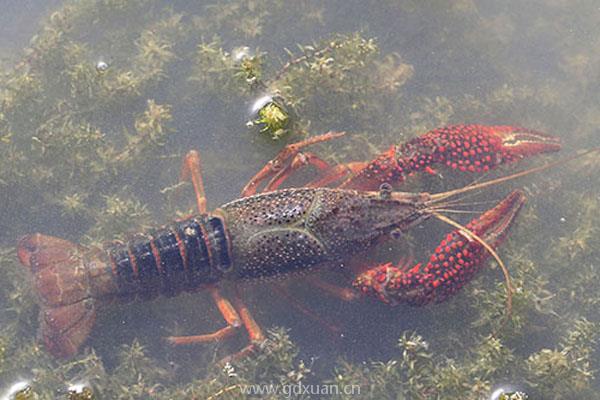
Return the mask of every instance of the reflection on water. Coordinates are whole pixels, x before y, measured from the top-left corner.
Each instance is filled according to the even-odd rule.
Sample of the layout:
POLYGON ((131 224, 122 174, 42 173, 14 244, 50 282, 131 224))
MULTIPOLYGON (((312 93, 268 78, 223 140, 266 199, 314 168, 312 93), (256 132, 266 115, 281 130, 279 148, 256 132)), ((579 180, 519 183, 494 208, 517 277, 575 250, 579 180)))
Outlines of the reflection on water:
MULTIPOLYGON (((42 398, 69 393, 69 382, 85 382, 99 398, 243 398, 243 388, 257 383, 361 385, 361 398, 495 398, 500 383, 509 382, 534 398, 598 398, 594 372, 599 366, 595 341, 598 321, 599 156, 592 155, 555 169, 459 199, 465 206, 450 216, 466 224, 472 216, 462 212, 487 210, 513 188, 524 187, 529 199, 500 254, 509 267, 515 289, 510 323, 492 337, 504 315, 505 293, 498 269, 487 268, 459 294, 438 305, 416 308, 401 305, 393 308, 370 300, 344 302, 296 276, 283 287, 264 282, 240 288, 241 295, 269 339, 252 357, 230 362, 225 370, 216 361, 248 344, 245 331, 218 343, 175 348, 165 345, 164 336, 203 334, 225 327, 207 291, 133 304, 116 304, 101 311, 83 351, 70 360, 54 360, 36 340, 38 308, 28 273, 18 262, 14 246, 20 236, 38 231, 90 246, 98 246, 194 213, 191 185, 178 183, 183 156, 191 149, 199 149, 209 210, 237 198, 249 179, 286 144, 327 131, 346 131, 346 136, 305 149, 329 164, 373 159, 379 152, 436 127, 458 123, 523 126, 561 137, 565 154, 598 145, 600 42, 597 4, 585 1, 511 2, 393 2, 233 1, 225 2, 87 0, 79 2, 8 2, 0 18, 0 248, 0 393, 8 399, 27 385, 42 398)), ((432 220, 383 245, 359 263, 399 262, 410 265, 427 259, 448 228, 432 220)), ((411 179, 402 190, 439 192, 468 184, 481 175, 465 175, 443 167, 424 177, 411 179)), ((324 282, 351 287, 353 264, 321 273, 324 282)), ((299 186, 319 176, 314 168, 304 168, 292 176, 286 185, 299 186)), ((542 156, 488 174, 484 179, 543 162, 542 156)))
POLYGON ((2 400, 9 400, 14 398, 16 394, 20 392, 22 393, 28 389, 30 385, 30 381, 24 380, 20 380, 15 383, 11 384, 6 391, 2 396, 2 400))

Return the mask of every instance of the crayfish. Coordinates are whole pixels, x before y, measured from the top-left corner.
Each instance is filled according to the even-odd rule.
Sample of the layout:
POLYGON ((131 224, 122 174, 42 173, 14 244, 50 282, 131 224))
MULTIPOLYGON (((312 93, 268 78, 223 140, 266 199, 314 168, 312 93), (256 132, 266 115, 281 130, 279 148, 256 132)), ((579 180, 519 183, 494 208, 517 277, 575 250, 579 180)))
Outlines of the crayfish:
POLYGON ((463 227, 442 215, 449 199, 457 194, 494 184, 506 177, 438 194, 393 191, 412 174, 422 171, 435 174, 440 167, 469 172, 483 172, 528 156, 560 150, 559 139, 527 129, 508 126, 458 125, 433 130, 402 145, 395 145, 370 162, 356 162, 332 166, 314 154, 302 151, 306 146, 340 137, 342 133, 331 132, 288 145, 249 181, 240 198, 208 212, 200 169, 199 153, 192 151, 184 159, 183 178, 191 180, 195 191, 198 214, 153 231, 137 235, 127 243, 115 243, 103 248, 85 248, 65 240, 36 233, 22 238, 18 245, 18 258, 31 272, 40 303, 40 336, 49 352, 58 357, 68 357, 76 353, 91 332, 98 307, 114 302, 151 299, 160 295, 168 296, 205 289, 210 293, 228 325, 216 332, 194 336, 175 336, 167 338, 169 343, 177 345, 215 341, 231 336, 243 325, 249 334, 250 343, 235 356, 247 355, 265 336, 237 292, 230 301, 220 292, 224 284, 266 280, 308 272, 338 265, 359 253, 368 254, 370 249, 391 236, 397 237, 434 215, 456 226, 437 247, 427 262, 405 267, 389 263, 357 270, 352 288, 335 287, 314 277, 311 282, 346 299, 367 295, 390 304, 406 303, 416 305, 443 301, 470 281, 505 238, 510 227, 525 201, 523 191, 515 190, 495 206, 463 227), (302 188, 278 189, 292 173, 308 164, 319 170, 319 177, 302 188))

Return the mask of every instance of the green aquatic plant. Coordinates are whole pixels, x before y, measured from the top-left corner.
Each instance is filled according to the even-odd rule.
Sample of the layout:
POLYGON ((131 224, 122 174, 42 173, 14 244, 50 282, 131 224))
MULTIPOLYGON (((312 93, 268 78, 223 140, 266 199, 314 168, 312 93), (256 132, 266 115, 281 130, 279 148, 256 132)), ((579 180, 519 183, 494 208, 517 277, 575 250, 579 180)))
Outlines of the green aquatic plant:
POLYGON ((262 67, 263 58, 265 55, 259 52, 253 55, 248 47, 242 47, 233 50, 234 61, 238 62, 237 63, 238 72, 234 75, 242 79, 252 88, 254 88, 261 85, 262 67))
POLYGON ((528 400, 529 396, 525 393, 523 392, 517 391, 515 392, 511 392, 503 393, 499 396, 498 400, 528 400))
MULTIPOLYGON (((251 170, 258 170, 282 145, 320 131, 347 129, 346 139, 320 146, 317 153, 330 163, 372 159, 379 151, 440 125, 461 122, 514 123, 562 136, 567 147, 597 146, 597 128, 600 115, 597 72, 600 66, 597 46, 582 38, 596 37, 597 27, 588 1, 550 2, 539 7, 533 23, 509 9, 484 7, 468 0, 439 6, 414 2, 363 2, 365 9, 352 8, 363 20, 337 16, 335 3, 235 0, 183 6, 156 0, 69 0, 48 15, 21 55, 1 56, 0 93, 0 347, 0 381, 12 382, 22 374, 33 377, 28 394, 44 400, 70 396, 124 399, 149 398, 161 399, 184 398, 229 399, 250 398, 241 389, 253 383, 296 384, 303 381, 361 385, 361 398, 447 398, 486 399, 497 382, 528 380, 526 391, 537 398, 597 398, 595 372, 600 365, 592 355, 597 349, 593 329, 599 315, 598 264, 598 157, 587 158, 523 181, 530 199, 501 254, 513 276, 515 290, 511 319, 503 326, 505 292, 492 265, 450 302, 422 311, 432 327, 401 335, 399 352, 391 348, 387 359, 357 352, 366 362, 340 361, 334 371, 298 360, 299 350, 285 330, 273 329, 254 355, 223 367, 216 362, 228 345, 200 346, 182 356, 152 342, 154 336, 137 331, 134 338, 107 346, 97 337, 121 329, 119 313, 133 312, 124 306, 105 318, 89 344, 99 352, 87 350, 68 361, 52 360, 36 340, 37 310, 28 272, 18 264, 14 248, 17 237, 38 229, 87 244, 100 245, 186 214, 174 193, 185 184, 176 184, 182 155, 192 148, 208 149, 202 159, 206 182, 220 202, 234 198, 251 170), (547 56, 558 73, 541 74, 530 59, 515 51, 523 38, 557 46, 547 56), (274 98, 248 118, 246 105, 265 95, 274 98), (245 134, 244 122, 250 118, 268 139, 245 134), (405 26, 419 26, 418 44, 403 34, 405 26), (84 382, 91 392, 69 393, 70 384, 84 382), (476 59, 477 69, 465 68, 465 59, 476 59), (543 342, 542 350, 530 344, 543 342)), ((173 326, 169 310, 207 310, 211 305, 200 296, 143 304, 156 326, 173 326)), ((469 183, 446 174, 414 183, 411 188, 428 190, 469 183)), ((256 302, 265 327, 280 323, 268 318, 274 305, 256 302)), ((407 326, 375 327, 382 337, 397 338, 407 326)), ((404 237, 411 246, 434 247, 416 231, 404 237)), ((392 257, 409 245, 381 250, 379 256, 392 257)), ((186 320, 184 331, 198 328, 186 320)))
POLYGON ((251 127, 257 124, 260 128, 260 132, 270 135, 272 139, 276 140, 279 139, 289 132, 287 128, 290 123, 290 117, 281 101, 277 98, 273 98, 268 100, 265 104, 258 109, 257 113, 258 117, 254 120, 247 123, 247 127, 251 127))
POLYGON ((167 371, 157 365, 156 360, 151 359, 147 354, 146 349, 136 340, 130 345, 123 346, 119 355, 119 363, 112 374, 116 381, 114 387, 117 388, 117 397, 122 398, 144 398, 150 396, 155 393, 167 376, 167 371))
POLYGON ((80 390, 70 390, 67 396, 67 400, 93 400, 96 398, 95 397, 92 390, 88 387, 84 387, 80 390))
POLYGON ((507 258, 512 267, 511 271, 514 289, 512 310, 509 321, 504 321, 503 316, 505 312, 506 296, 506 291, 502 282, 498 282, 492 287, 488 281, 483 288, 476 284, 472 289, 472 302, 478 306, 480 311, 479 318, 472 322, 473 327, 482 327, 496 331, 502 328, 509 331, 508 335, 527 335, 526 327, 532 319, 541 316, 558 316, 553 309, 551 301, 555 295, 548 287, 549 283, 546 277, 538 274, 538 265, 528 257, 528 248, 514 249, 510 247, 507 258))
POLYGON ((118 162, 122 161, 130 164, 134 161, 150 155, 159 147, 164 145, 169 129, 165 126, 172 118, 170 106, 156 104, 154 100, 150 99, 147 102, 147 108, 142 115, 137 117, 134 122, 135 134, 127 135, 127 143, 123 149, 115 156, 114 160, 118 162))
POLYGON ((527 358, 527 370, 529 383, 538 390, 541 397, 562 399, 572 398, 575 394, 588 389, 594 374, 590 365, 593 351, 592 345, 597 341, 597 324, 580 318, 574 322, 567 335, 562 339, 559 349, 552 349, 544 348, 527 358))
POLYGON ((28 386, 28 387, 25 388, 20 390, 16 393, 14 395, 14 400, 36 400, 39 398, 32 388, 28 386))
POLYGON ((307 126, 316 121, 323 126, 335 119, 341 114, 361 116, 361 120, 370 120, 372 112, 391 96, 397 95, 400 89, 412 76, 413 70, 411 66, 402 62, 398 54, 392 54, 382 61, 377 58, 378 50, 376 41, 356 33, 351 35, 338 35, 331 39, 310 45, 299 45, 299 54, 288 50, 289 60, 279 67, 267 64, 267 53, 253 52, 246 47, 225 51, 222 46, 222 39, 214 36, 211 41, 203 41, 198 47, 195 68, 190 80, 199 84, 203 90, 218 92, 219 98, 224 99, 237 93, 269 93, 280 101, 267 102, 256 110, 257 117, 248 124, 262 126, 260 130, 277 139, 289 131, 305 134, 307 126), (323 101, 318 108, 314 106, 318 98, 333 98, 336 109, 323 108, 323 101), (339 102, 346 97, 351 102, 339 102), (290 113, 298 117, 291 120, 290 113), (370 92, 364 93, 365 88, 369 88, 370 92), (358 92, 357 88, 362 88, 363 92, 358 92))
MULTIPOLYGON (((224 94, 241 90, 248 85, 242 85, 238 86, 239 81, 236 77, 236 66, 235 61, 231 55, 223 49, 220 38, 216 37, 210 42, 203 41, 198 45, 196 58, 193 73, 189 79, 193 82, 197 83, 201 89, 213 92, 218 92, 222 89, 224 94)), ((243 73, 244 79, 247 74, 243 73)))
POLYGON ((105 208, 99 210, 98 214, 93 216, 97 223, 89 230, 89 236, 95 240, 117 238, 121 235, 125 235, 132 232, 141 231, 145 228, 151 226, 151 215, 145 205, 137 199, 123 198, 116 196, 105 196, 105 208))
POLYGON ((5 360, 6 350, 6 341, 7 341, 4 337, 0 337, 0 369, 4 369, 5 360))
MULTIPOLYGON (((342 385, 359 384, 361 388, 361 398, 369 399, 394 398, 421 399, 444 399, 449 398, 478 399, 491 393, 491 379, 501 374, 514 363, 515 359, 511 351, 498 340, 490 337, 484 339, 471 351, 469 356, 462 359, 441 359, 431 350, 430 345, 423 337, 413 332, 405 332, 399 340, 399 346, 402 351, 401 357, 385 362, 373 362, 366 366, 360 366, 344 363, 336 372, 335 384, 342 385)), ((340 398, 352 398, 342 396, 340 398)))

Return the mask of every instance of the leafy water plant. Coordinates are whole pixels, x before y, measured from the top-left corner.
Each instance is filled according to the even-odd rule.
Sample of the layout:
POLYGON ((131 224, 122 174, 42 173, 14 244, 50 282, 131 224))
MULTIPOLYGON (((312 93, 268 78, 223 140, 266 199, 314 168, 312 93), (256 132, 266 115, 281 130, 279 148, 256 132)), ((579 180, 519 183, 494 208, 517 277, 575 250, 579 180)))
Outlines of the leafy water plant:
POLYGON ((510 392, 502 393, 498 398, 498 400, 528 400, 529 396, 525 393, 520 391, 515 391, 517 392, 510 392))
POLYGON ((36 393, 32 390, 33 389, 29 386, 25 388, 20 390, 14 394, 14 400, 35 400, 39 398, 36 393))
POLYGON ((565 399, 571 398, 582 391, 588 389, 590 382, 593 377, 593 372, 590 364, 593 351, 592 345, 597 341, 597 324, 590 322, 585 319, 575 320, 571 329, 561 343, 559 349, 551 349, 545 348, 530 356, 527 360, 527 370, 529 383, 537 389, 542 397, 565 399))
POLYGON ((90 388, 86 387, 84 387, 80 390, 71 389, 68 393, 67 399, 70 400, 94 400, 95 398, 93 392, 90 388))
POLYGON ((270 135, 272 139, 276 140, 279 139, 289 132, 287 128, 290 123, 290 116, 288 112, 285 108, 284 102, 282 98, 267 96, 264 101, 265 105, 260 105, 257 111, 257 118, 247 123, 248 128, 257 125, 260 127, 260 132, 270 135))

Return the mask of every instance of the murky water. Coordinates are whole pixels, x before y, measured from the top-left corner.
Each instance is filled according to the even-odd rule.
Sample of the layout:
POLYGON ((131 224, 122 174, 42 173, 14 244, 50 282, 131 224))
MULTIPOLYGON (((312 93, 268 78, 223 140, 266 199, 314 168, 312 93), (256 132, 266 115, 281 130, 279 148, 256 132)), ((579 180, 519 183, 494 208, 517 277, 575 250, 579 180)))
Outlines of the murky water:
MULTIPOLYGON (((199 150, 209 210, 237 198, 247 181, 286 145, 330 130, 347 132, 344 137, 306 149, 331 164, 372 159, 381 151, 438 127, 460 123, 522 126, 562 138, 562 153, 537 156, 485 174, 470 174, 440 167, 437 174, 411 178, 401 190, 440 192, 542 163, 599 145, 600 103, 600 9, 594 1, 497 2, 491 1, 345 1, 341 2, 291 1, 168 2, 151 1, 8 2, 0 18, 0 261, 0 396, 9 399, 29 385, 19 398, 65 398, 89 387, 96 399, 236 399, 241 398, 496 399, 509 392, 525 391, 531 399, 595 399, 597 395, 599 292, 599 156, 595 153, 562 166, 461 197, 465 210, 483 212, 515 188, 524 188, 528 201, 499 252, 511 273, 514 289, 512 311, 504 325, 506 292, 499 268, 486 267, 464 289, 439 305, 391 307, 369 298, 346 302, 327 294, 296 275, 285 281, 246 284, 238 290, 268 339, 253 355, 224 365, 217 362, 249 344, 245 329, 220 342, 172 348, 162 338, 173 335, 194 335, 216 331, 226 325, 206 290, 170 298, 101 307, 89 336, 74 357, 57 361, 37 339, 39 305, 29 272, 18 263, 15 245, 21 236, 38 231, 96 248, 195 213, 192 185, 178 183, 184 155, 191 149, 199 150), (269 385, 279 392, 258 394, 269 385)), ((425 261, 450 227, 429 220, 353 262, 358 265, 425 261)), ((338 262, 318 275, 325 281, 350 288, 353 276, 346 262, 341 269, 338 262)), ((319 174, 309 167, 295 174, 285 186, 301 186, 319 174)), ((466 224, 473 215, 453 213, 448 215, 466 224)), ((236 290, 227 283, 222 290, 230 298, 236 290)))

